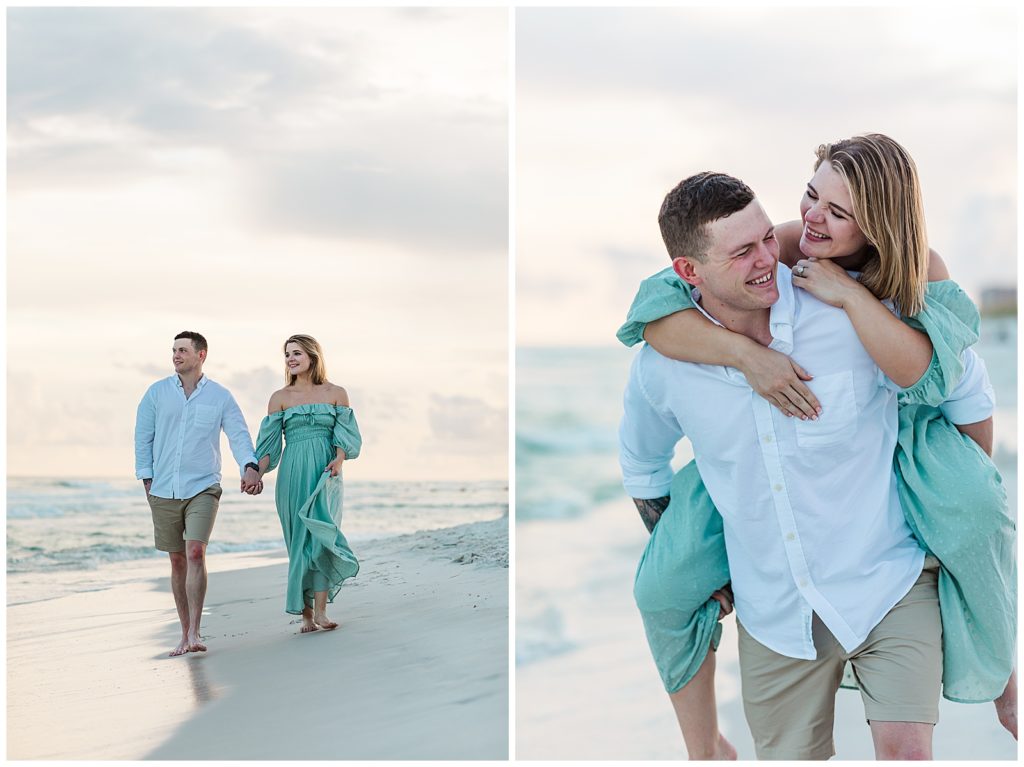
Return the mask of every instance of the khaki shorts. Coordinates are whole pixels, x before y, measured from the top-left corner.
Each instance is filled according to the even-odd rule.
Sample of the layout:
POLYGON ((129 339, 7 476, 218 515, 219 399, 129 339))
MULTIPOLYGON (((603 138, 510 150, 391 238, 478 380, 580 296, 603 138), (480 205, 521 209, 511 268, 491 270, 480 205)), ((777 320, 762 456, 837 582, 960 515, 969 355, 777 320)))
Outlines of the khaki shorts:
POLYGON ((152 495, 148 496, 154 527, 155 547, 159 550, 169 552, 181 552, 185 550, 185 540, 195 540, 209 544, 222 491, 220 484, 216 483, 192 498, 186 499, 164 499, 152 495))
POLYGON ((760 644, 739 624, 739 653, 745 714, 753 735, 758 759, 827 760, 835 754, 833 735, 835 696, 842 680, 845 664, 849 660, 861 691, 868 721, 937 723, 942 671, 942 632, 937 593, 938 561, 929 557, 917 582, 853 652, 847 653, 815 614, 811 628, 818 657, 814 660, 796 659, 781 655, 760 644))

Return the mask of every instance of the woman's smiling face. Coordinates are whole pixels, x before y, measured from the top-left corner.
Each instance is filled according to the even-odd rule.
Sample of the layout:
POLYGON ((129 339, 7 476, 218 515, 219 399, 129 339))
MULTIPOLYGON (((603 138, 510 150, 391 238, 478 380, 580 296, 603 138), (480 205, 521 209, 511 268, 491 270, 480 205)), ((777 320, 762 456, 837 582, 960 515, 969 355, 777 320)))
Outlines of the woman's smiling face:
POLYGON ((310 367, 311 360, 302 347, 298 344, 291 342, 286 345, 284 354, 286 366, 290 374, 295 375, 299 375, 308 371, 310 367))
POLYGON ((869 242, 853 217, 853 204, 847 181, 827 162, 823 162, 818 168, 808 185, 800 204, 801 217, 803 226, 799 247, 803 256, 825 259, 842 258, 858 254, 865 250, 869 242))

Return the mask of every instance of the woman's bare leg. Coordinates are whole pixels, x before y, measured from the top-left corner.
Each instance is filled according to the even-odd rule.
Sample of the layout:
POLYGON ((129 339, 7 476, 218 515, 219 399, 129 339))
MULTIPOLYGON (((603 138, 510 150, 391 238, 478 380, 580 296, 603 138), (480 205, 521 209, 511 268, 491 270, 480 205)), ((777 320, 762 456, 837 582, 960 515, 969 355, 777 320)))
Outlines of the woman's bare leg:
POLYGON ((320 591, 314 593, 314 604, 313 621, 316 626, 325 629, 335 629, 339 624, 326 616, 327 595, 327 591, 320 591))

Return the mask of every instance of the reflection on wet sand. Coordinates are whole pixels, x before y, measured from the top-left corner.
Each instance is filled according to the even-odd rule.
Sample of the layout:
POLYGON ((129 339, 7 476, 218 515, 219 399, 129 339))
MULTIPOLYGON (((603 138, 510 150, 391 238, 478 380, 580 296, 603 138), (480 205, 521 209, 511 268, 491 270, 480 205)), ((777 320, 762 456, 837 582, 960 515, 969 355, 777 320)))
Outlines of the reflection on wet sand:
POLYGON ((219 689, 211 684, 205 668, 205 653, 190 653, 185 658, 189 673, 189 680, 194 700, 197 705, 209 703, 219 697, 219 689))

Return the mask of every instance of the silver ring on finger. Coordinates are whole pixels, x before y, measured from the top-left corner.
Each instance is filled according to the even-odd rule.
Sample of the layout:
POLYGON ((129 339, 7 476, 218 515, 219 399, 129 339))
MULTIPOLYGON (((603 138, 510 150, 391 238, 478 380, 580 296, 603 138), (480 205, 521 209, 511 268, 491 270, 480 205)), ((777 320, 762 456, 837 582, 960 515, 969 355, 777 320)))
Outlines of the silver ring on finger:
POLYGON ((802 277, 804 275, 806 268, 804 265, 799 265, 796 271, 797 275, 802 277))

